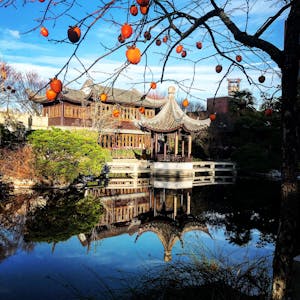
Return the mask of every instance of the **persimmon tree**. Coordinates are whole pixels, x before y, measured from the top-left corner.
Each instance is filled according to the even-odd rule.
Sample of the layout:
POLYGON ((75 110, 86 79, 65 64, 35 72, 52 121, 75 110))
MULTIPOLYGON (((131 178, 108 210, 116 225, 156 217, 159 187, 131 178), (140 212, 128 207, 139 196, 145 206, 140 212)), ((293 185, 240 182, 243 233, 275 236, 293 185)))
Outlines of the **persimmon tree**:
MULTIPOLYGON (((193 94, 198 88, 197 74, 199 65, 206 61, 210 62, 212 72, 217 72, 220 77, 213 93, 217 94, 222 82, 234 71, 239 71, 249 84, 254 85, 261 91, 270 88, 277 88, 276 80, 269 80, 279 76, 281 83, 282 166, 282 215, 274 259, 274 272, 273 299, 288 299, 291 294, 291 275, 293 257, 296 253, 295 245, 297 220, 299 220, 299 207, 296 171, 299 154, 299 121, 297 121, 299 113, 299 96, 297 92, 299 64, 299 29, 300 0, 284 0, 263 1, 265 15, 265 19, 252 21, 251 17, 255 15, 252 9, 256 1, 225 1, 205 0, 193 1, 141 0, 135 1, 121 0, 93 1, 93 5, 80 1, 65 0, 61 1, 51 1, 44 2, 36 26, 29 30, 38 31, 42 27, 51 27, 51 34, 42 32, 43 36, 55 43, 69 43, 73 49, 69 57, 55 76, 60 77, 66 86, 87 75, 93 77, 93 69, 107 58, 118 54, 125 59, 118 68, 108 74, 103 82, 108 86, 114 86, 126 71, 134 65, 144 66, 140 81, 147 81, 151 72, 150 60, 155 56, 159 62, 160 74, 159 82, 170 80, 168 69, 172 61, 186 60, 195 72, 187 80, 176 80, 177 86, 187 94, 193 94), (101 40, 97 41, 100 55, 88 64, 79 56, 94 29, 107 23, 115 34, 110 34, 113 42, 104 44, 101 40), (286 17, 285 32, 281 37, 282 48, 267 34, 282 17, 286 17), (66 28, 64 36, 54 34, 61 21, 67 18, 73 29, 71 39, 66 28), (70 79, 68 74, 74 62, 78 73, 70 79), (131 5, 135 5, 141 11, 136 14, 136 9, 132 9, 131 5)), ((17 5, 16 0, 1 1, 0 6, 17 5)), ((32 2, 24 0, 24 5, 32 2)))

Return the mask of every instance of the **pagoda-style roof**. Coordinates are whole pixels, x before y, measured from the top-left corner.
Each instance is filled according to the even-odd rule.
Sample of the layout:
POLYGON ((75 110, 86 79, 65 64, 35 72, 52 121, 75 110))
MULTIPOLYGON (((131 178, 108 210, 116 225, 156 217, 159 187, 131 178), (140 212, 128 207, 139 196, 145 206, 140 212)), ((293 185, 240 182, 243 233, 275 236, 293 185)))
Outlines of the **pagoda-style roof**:
POLYGON ((163 216, 156 217, 151 221, 140 225, 135 241, 137 241, 143 233, 148 232, 152 232, 156 234, 160 240, 164 248, 164 260, 169 262, 172 258, 172 249, 176 242, 180 241, 182 248, 184 245, 183 237, 185 233, 192 231, 201 231, 207 234, 211 237, 207 226, 200 221, 199 221, 194 217, 190 215, 186 215, 182 220, 175 221, 167 217, 161 217, 163 216))
MULTIPOLYGON (((130 90, 126 90, 117 88, 113 88, 109 89, 106 87, 99 85, 93 83, 92 80, 87 80, 79 90, 67 88, 63 88, 63 91, 59 94, 58 99, 64 101, 75 104, 88 104, 95 100, 99 99, 99 95, 103 92, 107 94, 108 98, 106 103, 118 104, 126 106, 143 106, 149 108, 159 108, 163 106, 168 100, 167 98, 155 99, 144 95, 135 89, 130 90)), ((37 103, 48 106, 49 102, 45 95, 39 95, 34 93, 33 91, 27 90, 27 92, 29 99, 37 103)))
POLYGON ((186 114, 180 107, 176 101, 174 96, 175 92, 175 87, 169 87, 169 94, 167 103, 164 105, 159 113, 151 119, 143 118, 136 122, 141 128, 156 132, 173 132, 181 128, 187 132, 197 132, 209 126, 211 121, 209 118, 202 120, 193 119, 186 114))

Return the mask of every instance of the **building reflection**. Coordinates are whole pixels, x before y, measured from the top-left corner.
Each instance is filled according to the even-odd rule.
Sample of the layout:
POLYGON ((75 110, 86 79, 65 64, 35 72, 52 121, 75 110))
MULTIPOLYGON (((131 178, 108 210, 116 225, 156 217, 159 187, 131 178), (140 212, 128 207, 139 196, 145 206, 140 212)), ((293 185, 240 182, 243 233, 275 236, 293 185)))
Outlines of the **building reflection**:
POLYGON ((191 231, 199 230, 209 234, 207 227, 205 224, 191 214, 191 195, 192 187, 189 182, 177 182, 152 182, 151 187, 127 188, 94 188, 89 190, 88 193, 98 196, 105 209, 98 225, 89 233, 82 233, 78 235, 81 244, 89 250, 92 243, 107 238, 123 234, 136 235, 136 243, 144 232, 152 232, 157 235, 163 246, 164 250, 164 260, 169 262, 172 258, 172 248, 178 240, 183 248, 183 236, 186 232, 191 231))

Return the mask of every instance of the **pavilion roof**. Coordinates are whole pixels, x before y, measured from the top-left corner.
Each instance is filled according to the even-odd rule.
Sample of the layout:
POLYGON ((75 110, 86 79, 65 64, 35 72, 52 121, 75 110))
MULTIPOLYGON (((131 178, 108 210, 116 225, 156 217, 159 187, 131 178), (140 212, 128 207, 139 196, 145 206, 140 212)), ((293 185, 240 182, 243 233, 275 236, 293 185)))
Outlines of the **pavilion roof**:
POLYGON ((196 132, 201 130, 209 126, 211 121, 209 118, 202 120, 194 119, 188 116, 180 107, 176 101, 174 95, 175 91, 175 87, 169 87, 169 94, 168 101, 162 108, 158 114, 152 118, 146 118, 144 117, 140 120, 136 122, 140 127, 146 129, 157 132, 173 132, 181 128, 188 132, 196 132))
MULTIPOLYGON (((95 84, 91 80, 87 80, 83 85, 81 89, 77 90, 76 89, 64 88, 62 92, 59 94, 58 99, 64 101, 75 104, 89 104, 95 99, 99 99, 99 95, 103 92, 107 93, 108 98, 106 103, 118 104, 126 106, 143 106, 149 108, 159 108, 165 104, 169 100, 166 98, 156 99, 146 96, 145 96, 135 89, 130 90, 126 90, 117 88, 113 88, 109 89, 103 86, 95 84)), ((45 104, 49 104, 49 102, 45 95, 41 96, 36 94, 33 92, 28 90, 27 93, 30 99, 35 102, 43 105, 45 104)))

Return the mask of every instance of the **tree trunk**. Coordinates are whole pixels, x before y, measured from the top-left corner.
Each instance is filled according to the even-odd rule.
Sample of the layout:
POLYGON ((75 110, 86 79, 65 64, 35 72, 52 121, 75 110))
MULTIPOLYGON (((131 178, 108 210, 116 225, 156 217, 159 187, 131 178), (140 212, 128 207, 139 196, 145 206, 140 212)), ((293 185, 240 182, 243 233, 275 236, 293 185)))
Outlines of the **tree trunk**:
POLYGON ((299 46, 300 28, 300 1, 293 1, 293 3, 286 24, 285 42, 284 49, 284 60, 282 68, 282 190, 281 213, 273 263, 273 283, 272 300, 287 299, 293 299, 292 283, 293 281, 293 258, 299 250, 296 248, 297 242, 297 229, 299 217, 299 194, 297 182, 297 167, 299 151, 299 123, 297 119, 299 116, 299 109, 297 103, 297 91, 299 64, 300 57, 299 56, 300 51, 299 46))

